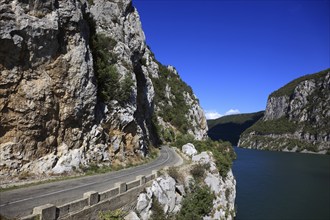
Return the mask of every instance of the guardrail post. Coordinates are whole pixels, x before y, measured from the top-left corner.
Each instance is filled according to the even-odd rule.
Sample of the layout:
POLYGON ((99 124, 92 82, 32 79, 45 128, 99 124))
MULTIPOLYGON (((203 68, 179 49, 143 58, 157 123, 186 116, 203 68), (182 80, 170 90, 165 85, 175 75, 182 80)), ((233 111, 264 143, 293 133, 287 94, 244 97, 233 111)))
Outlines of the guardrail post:
POLYGON ((140 175, 136 177, 136 180, 140 180, 140 186, 145 184, 146 182, 146 177, 144 175, 140 175))
POLYGON ((33 214, 37 214, 40 215, 40 220, 55 220, 56 218, 56 206, 52 204, 48 204, 40 206, 34 208, 33 210, 33 214))
POLYGON ((126 192, 127 190, 127 186, 126 182, 119 182, 115 184, 115 187, 119 187, 119 192, 120 194, 126 192))
POLYGON ((88 200, 88 205, 91 206, 98 203, 99 201, 99 193, 95 191, 91 191, 87 192, 83 194, 83 198, 87 198, 88 200))
POLYGON ((156 179, 158 176, 158 170, 153 170, 152 172, 153 176, 154 174, 156 179))

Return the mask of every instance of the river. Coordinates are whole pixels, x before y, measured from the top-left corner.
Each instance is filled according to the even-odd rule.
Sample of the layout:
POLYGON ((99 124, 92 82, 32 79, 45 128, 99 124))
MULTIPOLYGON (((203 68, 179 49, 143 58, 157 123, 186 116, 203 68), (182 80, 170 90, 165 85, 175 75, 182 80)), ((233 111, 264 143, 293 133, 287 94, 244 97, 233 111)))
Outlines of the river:
POLYGON ((236 219, 241 220, 272 220, 290 219, 295 220, 330 220, 330 155, 320 155, 297 153, 277 152, 247 149, 234 147, 238 158, 234 161, 233 168, 233 172, 237 181, 237 193, 236 202, 237 214, 236 219))

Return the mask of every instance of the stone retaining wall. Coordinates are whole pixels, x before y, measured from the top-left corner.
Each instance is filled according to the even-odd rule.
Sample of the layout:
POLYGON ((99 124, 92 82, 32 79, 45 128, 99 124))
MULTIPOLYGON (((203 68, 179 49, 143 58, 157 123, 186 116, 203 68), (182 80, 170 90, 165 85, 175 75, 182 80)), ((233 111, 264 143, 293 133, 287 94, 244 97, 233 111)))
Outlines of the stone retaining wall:
POLYGON ((115 184, 115 187, 103 192, 90 191, 83 194, 83 198, 76 200, 60 206, 56 206, 52 204, 48 204, 36 207, 33 210, 33 214, 20 218, 23 220, 33 220, 37 219, 44 220, 72 220, 91 219, 89 220, 97 219, 98 213, 101 211, 115 210, 137 199, 137 197, 144 189, 146 184, 157 177, 157 171, 153 171, 151 175, 145 176, 137 176, 135 180, 127 183, 121 182, 115 184))

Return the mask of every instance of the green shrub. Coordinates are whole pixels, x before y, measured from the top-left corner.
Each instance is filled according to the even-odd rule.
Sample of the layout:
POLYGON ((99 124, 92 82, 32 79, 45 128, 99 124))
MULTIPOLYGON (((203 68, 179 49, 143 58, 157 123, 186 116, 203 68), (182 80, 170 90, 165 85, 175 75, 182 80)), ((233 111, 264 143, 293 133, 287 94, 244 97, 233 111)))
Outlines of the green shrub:
POLYGON ((159 140, 160 144, 162 144, 162 142, 160 138, 162 137, 161 134, 162 129, 160 124, 159 123, 157 118, 157 114, 154 112, 151 119, 151 123, 152 129, 155 134, 159 140))
POLYGON ((191 174, 195 180, 200 181, 204 178, 205 174, 205 167, 201 164, 197 164, 195 165, 194 165, 192 169, 190 171, 191 174))
POLYGON ((117 56, 112 52, 114 47, 117 43, 117 41, 103 34, 94 34, 90 43, 92 51, 94 64, 94 68, 96 79, 98 86, 98 97, 103 101, 107 103, 111 100, 117 100, 121 105, 125 105, 129 100, 131 93, 133 82, 130 76, 126 75, 124 79, 120 83, 120 77, 117 68, 114 66, 117 61, 117 56))
POLYGON ((141 64, 142 65, 147 66, 147 60, 145 58, 141 58, 140 62, 141 64))
POLYGON ((201 186, 193 185, 192 188, 191 193, 187 194, 187 197, 183 199, 182 203, 182 207, 180 211, 177 216, 177 220, 190 220, 194 219, 198 220, 203 218, 202 217, 210 213, 212 209, 213 205, 213 201, 215 198, 214 194, 213 194, 209 188, 205 186, 201 186))
POLYGON ((176 139, 176 141, 172 144, 180 149, 181 149, 182 146, 187 143, 193 143, 196 149, 199 153, 203 151, 208 151, 212 152, 217 168, 222 176, 225 178, 232 165, 232 160, 236 159, 236 155, 232 146, 229 142, 215 141, 214 141, 209 138, 205 140, 201 141, 194 140, 194 138, 190 135, 179 135, 176 139))
POLYGON ((195 142, 194 137, 192 135, 188 134, 183 134, 185 135, 178 135, 177 134, 176 139, 174 143, 171 143, 176 147, 180 149, 181 149, 181 148, 184 144, 191 143, 195 142))
POLYGON ((217 154, 216 158, 216 162, 215 162, 220 174, 222 174, 220 175, 225 177, 226 177, 226 176, 228 172, 231 168, 232 164, 232 162, 231 158, 226 155, 218 154, 217 154))
POLYGON ((124 79, 120 85, 120 88, 117 94, 116 100, 117 99, 121 105, 123 105, 128 102, 129 102, 131 95, 133 83, 133 81, 130 76, 126 75, 124 79))
POLYGON ((87 175, 91 175, 103 173, 106 173, 114 170, 114 167, 108 166, 99 166, 96 164, 91 164, 88 166, 84 166, 80 165, 80 167, 79 167, 81 171, 87 175))
POLYGON ((162 131, 162 135, 165 142, 173 142, 175 139, 175 134, 173 130, 171 129, 163 129, 162 131))
POLYGON ((256 123, 249 128, 244 131, 243 134, 249 133, 253 131, 259 134, 263 135, 264 134, 274 134, 293 133, 296 129, 297 125, 293 122, 289 121, 289 119, 285 117, 282 117, 278 119, 264 121, 262 120, 257 121, 256 123))
POLYGON ((122 210, 118 209, 113 211, 99 212, 98 216, 100 220, 124 220, 124 217, 128 214, 122 210))
MULTIPOLYGON (((153 83, 155 91, 155 96, 154 100, 157 105, 161 107, 161 111, 157 113, 163 118, 165 122, 169 122, 174 126, 182 133, 186 133, 190 125, 190 121, 187 117, 190 108, 185 101, 184 94, 189 93, 192 98, 194 98, 192 88, 183 82, 179 76, 172 72, 165 66, 159 63, 158 62, 159 70, 159 78, 152 78, 153 83), (166 88, 167 84, 171 89, 171 95, 168 99, 166 96, 166 88), (168 102, 172 102, 172 106, 168 105, 168 102)), ((195 101, 198 102, 198 100, 195 101)))
POLYGON ((106 66, 102 67, 97 67, 98 71, 98 78, 97 78, 99 89, 99 95, 102 100, 106 102, 115 99, 116 94, 120 87, 119 86, 119 75, 115 66, 111 65, 106 66))
POLYGON ((228 201, 229 199, 229 197, 231 193, 231 191, 228 187, 225 191, 225 196, 228 201))
POLYGON ((103 34, 95 34, 92 38, 91 43, 91 47, 93 56, 94 68, 98 86, 98 95, 101 99, 101 100, 106 102, 112 100, 116 92, 119 88, 119 75, 115 66, 113 65, 117 62, 117 57, 111 52, 116 44, 116 42, 114 39, 110 38, 103 34))
POLYGON ((153 198, 151 210, 152 210, 152 213, 150 217, 151 220, 165 220, 167 219, 162 206, 158 201, 156 198, 153 198))
POLYGON ((170 176, 176 180, 177 182, 182 183, 184 182, 184 178, 183 175, 178 172, 178 168, 174 167, 170 167, 168 171, 169 176, 170 176))

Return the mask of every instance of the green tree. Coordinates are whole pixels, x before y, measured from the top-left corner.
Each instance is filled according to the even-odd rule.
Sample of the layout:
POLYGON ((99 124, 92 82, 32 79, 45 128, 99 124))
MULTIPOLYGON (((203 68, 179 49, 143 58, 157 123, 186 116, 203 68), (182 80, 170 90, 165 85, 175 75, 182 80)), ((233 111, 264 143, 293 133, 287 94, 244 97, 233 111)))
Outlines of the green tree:
POLYGON ((201 186, 193 185, 192 188, 192 192, 183 200, 181 209, 177 216, 177 220, 197 220, 202 219, 202 217, 210 213, 212 209, 213 205, 213 201, 215 198, 214 194, 213 194, 209 188, 205 186, 201 186))
POLYGON ((95 34, 92 38, 91 45, 94 62, 94 67, 98 88, 98 95, 101 100, 107 103, 111 100, 117 100, 121 105, 125 105, 129 101, 131 94, 132 90, 133 82, 132 78, 127 74, 120 83, 120 76, 117 69, 115 65, 117 61, 118 57, 112 52, 117 43, 117 41, 103 34, 95 34))

